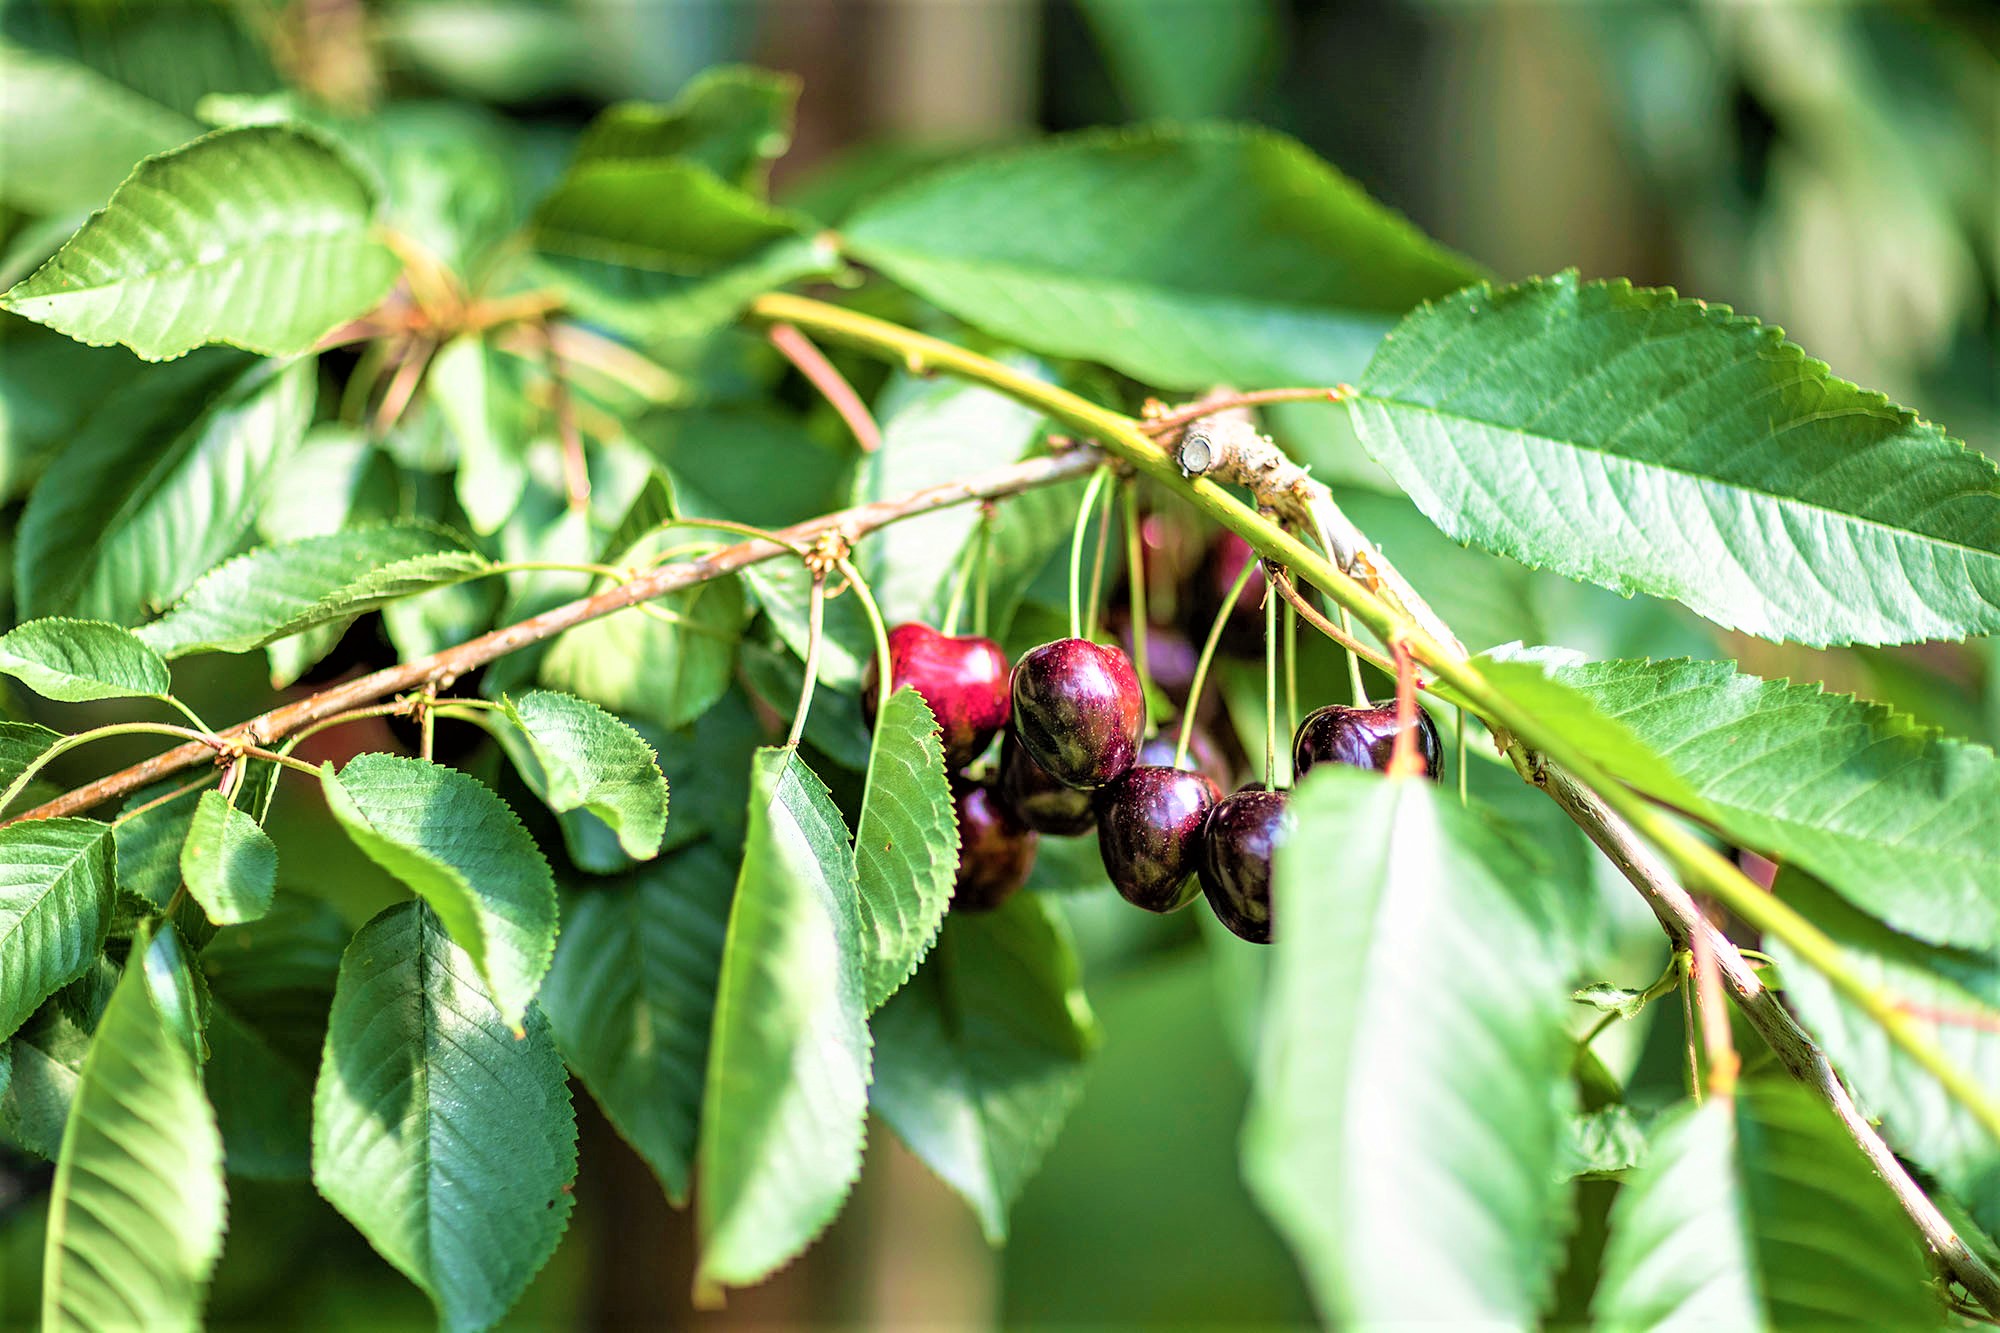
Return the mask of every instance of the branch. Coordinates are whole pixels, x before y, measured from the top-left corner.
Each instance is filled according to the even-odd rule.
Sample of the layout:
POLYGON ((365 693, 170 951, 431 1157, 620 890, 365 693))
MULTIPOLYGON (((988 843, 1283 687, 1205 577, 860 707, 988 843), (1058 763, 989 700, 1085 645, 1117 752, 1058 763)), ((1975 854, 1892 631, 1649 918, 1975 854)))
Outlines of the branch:
MULTIPOLYGON (((1056 456, 1032 459, 896 498, 857 506, 808 520, 774 534, 786 544, 763 539, 748 540, 693 561, 669 564, 638 574, 626 584, 571 602, 415 661, 385 668, 267 712, 218 733, 222 741, 240 738, 262 747, 337 714, 426 685, 442 687, 481 666, 582 623, 712 580, 810 545, 825 532, 838 532, 850 543, 868 533, 901 520, 964 503, 994 499, 1086 474, 1103 462, 1094 450, 1078 449, 1056 456)), ((205 741, 180 746, 67 793, 7 821, 70 815, 150 784, 166 776, 213 759, 217 747, 205 741)))
POLYGON ((1569 815, 1647 902, 1677 949, 1695 950, 1699 940, 1747 1022, 1764 1040, 1787 1070, 1826 1101, 1948 1271, 1989 1312, 2000 1317, 2000 1279, 1967 1245, 1857 1107, 1825 1054, 1801 1027, 1731 941, 1704 917, 1691 895, 1676 882, 1657 856, 1596 795, 1558 767, 1546 766, 1528 771, 1531 779, 1569 815))

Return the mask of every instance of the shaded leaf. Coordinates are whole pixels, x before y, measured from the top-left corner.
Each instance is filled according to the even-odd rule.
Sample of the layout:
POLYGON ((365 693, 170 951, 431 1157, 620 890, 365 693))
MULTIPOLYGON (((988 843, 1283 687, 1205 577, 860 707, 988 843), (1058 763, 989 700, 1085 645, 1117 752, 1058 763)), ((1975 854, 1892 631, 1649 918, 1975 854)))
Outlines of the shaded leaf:
POLYGON ((1991 835, 1994 809, 2000 809, 2000 763, 1990 750, 1941 735, 1890 709, 1804 684, 1741 676, 1729 662, 1616 662, 1564 665, 1511 661, 1480 665, 1493 683, 1583 747, 1620 779, 1718 828, 1728 839, 1819 875, 1853 902, 1906 931, 1935 942, 1982 946, 2000 945, 2000 846, 1991 835))
POLYGON ((227 1174, 258 1180, 303 1181, 309 1178, 313 1083, 310 1069, 286 1060, 258 1030, 225 1005, 213 1004, 207 1032, 210 1054, 203 1072, 223 1140, 227 1174))
POLYGON ((959 834, 936 721, 921 695, 907 685, 893 695, 877 721, 853 858, 858 874, 858 897, 866 1005, 873 1012, 912 976, 940 930, 952 897, 958 860, 959 834))
POLYGON ((553 955, 557 911, 552 876, 546 860, 513 811, 483 783, 461 771, 422 760, 375 753, 356 756, 335 776, 328 770, 323 785, 330 811, 362 851, 430 905, 490 988, 503 1017, 510 1023, 521 1023, 553 955))
POLYGON ((1566 1192, 1558 1175, 1566 1115, 1573 1109, 1564 961, 1547 943, 1558 927, 1535 871, 1511 845, 1430 783, 1323 764, 1293 794, 1294 829, 1276 857, 1275 959, 1266 996, 1257 1088, 1242 1142, 1246 1180, 1296 1252, 1325 1315, 1339 1323, 1388 1319, 1526 1325, 1540 1309, 1559 1258, 1566 1192))
POLYGON ((745 615, 743 594, 736 579, 711 580, 649 604, 678 618, 680 623, 666 623, 634 608, 579 625, 558 636, 540 665, 543 684, 583 696, 613 711, 650 720, 671 731, 696 719, 727 690, 745 615))
POLYGON ((823 784, 790 748, 759 749, 753 767, 748 826, 716 996, 698 1147, 697 1231, 702 1245, 695 1278, 698 1292, 756 1283, 804 1249, 832 1221, 859 1172, 865 1128, 870 1061, 864 987, 856 950, 859 925, 852 857, 843 824, 823 784))
POLYGON ((1630 1107, 1622 1104, 1613 1104, 1570 1116, 1567 1120, 1559 1170, 1562 1177, 1617 1177, 1645 1163, 1650 1149, 1646 1126, 1630 1107))
POLYGON ((200 652, 243 652, 313 627, 347 619, 404 597, 479 576, 491 567, 490 562, 449 532, 423 523, 397 523, 353 528, 285 544, 260 547, 220 565, 199 579, 165 616, 136 630, 138 637, 169 658, 200 652))
POLYGON ((1746 1084, 1734 1099, 1716 1098, 1661 1125, 1649 1163, 1631 1177, 1612 1208, 1610 1237, 1592 1310, 1597 1327, 1619 1330, 1667 1326, 1792 1329, 1842 1327, 1872 1329, 1938 1326, 1943 1314, 1929 1292, 1927 1264, 1907 1218, 1828 1109, 1798 1085, 1746 1084))
POLYGON ((221 1140, 194 1060, 155 1004, 143 966, 129 966, 99 1021, 74 1092, 49 1207, 41 1325, 48 1330, 130 1327, 199 1328, 205 1289, 222 1244, 226 1209, 221 1140))
POLYGON ((57 1157, 73 1097, 91 1041, 91 1030, 57 1003, 43 1007, 9 1039, 6 1047, 12 1054, 13 1076, 0 1101, 0 1134, 25 1151, 52 1162, 57 1157))
POLYGON ((1039 352, 1100 361, 1150 384, 1183 389, 1336 382, 1353 377, 1393 319, 1420 301, 1452 291, 1478 276, 1471 264, 1434 244, 1292 139, 1262 129, 1204 126, 1085 132, 1031 146, 973 157, 928 173, 864 206, 842 230, 853 254, 947 310, 1011 342, 1039 352))
POLYGON ((45 472, 23 511, 15 555, 16 587, 21 616, 66 615, 130 624, 161 611, 235 548, 251 527, 272 470, 297 446, 311 417, 316 383, 309 361, 277 369, 233 355, 215 352, 139 377, 126 391, 107 400, 45 472))
POLYGON ((115 862, 110 826, 74 817, 23 821, 0 827, 0 1039, 14 1032, 48 996, 89 969, 97 957, 108 930, 114 900, 115 862))
POLYGON ((797 76, 744 66, 720 66, 705 70, 691 78, 670 104, 620 103, 601 113, 583 132, 576 150, 577 162, 681 158, 708 168, 715 176, 745 191, 762 192, 770 162, 783 155, 791 140, 794 110, 801 84, 797 76))
POLYGON ((625 853, 640 861, 658 854, 667 821, 669 792, 652 747, 627 724, 595 705, 571 695, 535 690, 517 700, 502 701, 507 716, 519 730, 519 740, 503 730, 500 737, 530 787, 556 812, 587 810, 611 827, 625 853))
POLYGON ((172 686, 165 661, 151 648, 122 627, 103 622, 50 617, 23 622, 0 637, 0 672, 13 676, 46 698, 69 702, 164 695, 172 686))
POLYGON ((1908 411, 1834 377, 1771 327, 1665 290, 1580 280, 1572 273, 1494 291, 1484 285, 1414 313, 1381 345, 1350 408, 1363 442, 1447 535, 1583 581, 1675 599, 1723 626, 1818 646, 1960 638, 2000 630, 2000 469, 1908 411))
POLYGON ((713 842, 701 842, 638 869, 609 887, 577 894, 570 900, 554 962, 540 998, 566 1061, 617 1129, 653 1170, 671 1200, 686 1203, 695 1154, 716 989, 736 872, 735 861, 713 842))
POLYGON ((180 852, 179 865, 189 893, 216 924, 232 924, 256 919, 269 910, 275 894, 278 862, 276 846, 251 814, 236 808, 217 790, 202 792, 180 852))
POLYGON ((41 269, 6 293, 4 307, 90 344, 123 343, 147 360, 171 359, 205 343, 220 342, 279 357, 307 352, 327 331, 375 306, 396 278, 401 263, 371 232, 372 190, 343 157, 315 137, 278 125, 222 130, 140 164, 100 211, 41 269))
POLYGON ((870 1103, 911 1149, 971 1205, 988 1240, 997 1245, 1007 1238, 1007 1210, 1041 1162, 1081 1090, 1084 1070, 1099 1033, 1081 987, 1080 968, 1068 933, 1055 909, 1041 895, 1018 894, 993 912, 952 915, 924 967, 872 1020, 877 1065, 870 1103))
POLYGON ((0 200, 29 213, 74 213, 100 206, 140 159, 164 151, 200 134, 202 126, 74 61, 0 44, 0 164, 0 200))
POLYGON ((444 1329, 479 1329, 499 1321, 552 1252, 568 1223, 576 1165, 576 1127, 563 1072, 544 1017, 533 1007, 519 1018, 496 1009, 469 955, 453 942, 424 903, 403 903, 385 910, 359 932, 343 958, 314 1104, 313 1179, 320 1192, 395 1266, 432 1297, 444 1329))
MULTIPOLYGON (((1967 1206, 1982 1227, 2000 1233, 2000 1143, 1927 1071, 1908 1058, 1872 1018, 1843 997, 1814 967, 1775 937, 1765 942, 1785 978, 1784 997, 1825 1049, 1863 1109, 1899 1153, 1920 1165, 1967 1206)), ((1841 945, 1850 966, 1869 984, 1897 999, 1951 1062, 1985 1088, 2000 1087, 2000 956, 1929 946, 1888 930, 1832 896, 1823 886, 1788 868, 1780 876, 1775 889, 1841 945)))
POLYGON ((529 478, 527 454, 531 420, 517 362, 503 357, 478 334, 465 334, 447 343, 434 357, 425 377, 427 393, 458 442, 458 466, 455 476, 455 494, 476 532, 489 535, 503 526, 518 509, 529 478))

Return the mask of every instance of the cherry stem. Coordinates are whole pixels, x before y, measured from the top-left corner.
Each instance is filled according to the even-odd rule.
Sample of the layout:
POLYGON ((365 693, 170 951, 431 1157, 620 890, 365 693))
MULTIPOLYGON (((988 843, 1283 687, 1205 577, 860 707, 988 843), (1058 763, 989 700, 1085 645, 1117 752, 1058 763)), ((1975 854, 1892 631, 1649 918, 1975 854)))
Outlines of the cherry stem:
MULTIPOLYGON (((1286 701, 1287 735, 1296 737, 1299 723, 1298 700, 1298 664, 1297 660, 1298 616, 1295 606, 1287 599, 1284 626, 1284 649, 1286 668, 1286 701)), ((1298 779, 1295 772, 1292 776, 1294 783, 1298 779)), ((1271 586, 1278 587, 1274 579, 1271 586)))
POLYGON ((1266 752, 1265 774, 1267 790, 1277 791, 1276 774, 1277 655, 1278 648, 1277 609, 1280 599, 1271 592, 1272 579, 1267 576, 1267 586, 1264 601, 1265 633, 1265 730, 1266 752))
POLYGON ((1083 548, 1091 517, 1096 507, 1097 500, 1110 473, 1108 466, 1098 468, 1093 474, 1080 503, 1072 537, 1070 560, 1070 636, 1075 639, 1084 637, 1081 582, 1083 548))
MULTIPOLYGON (((787 748, 796 748, 801 740, 815 689, 822 641, 825 598, 825 575, 815 571, 810 595, 807 649, 804 664, 804 678, 799 699, 786 743, 787 748)), ((878 676, 885 678, 889 674, 886 656, 878 676)))
POLYGON ((994 521, 993 507, 989 504, 982 506, 978 532, 977 563, 974 581, 974 633, 983 636, 988 633, 991 538, 994 521))
POLYGON ((1338 607, 1338 612, 1341 629, 1346 636, 1343 646, 1346 651, 1346 663, 1355 708, 1367 709, 1370 704, 1361 669, 1360 655, 1353 645, 1356 641, 1353 630, 1352 618, 1346 607, 1338 607))
POLYGON ((886 711, 891 694, 890 654, 886 622, 869 585, 848 557, 843 557, 835 563, 860 602, 870 626, 879 665, 877 673, 877 718, 881 717, 886 711))
POLYGON ((1128 587, 1133 643, 1133 659, 1145 706, 1145 733, 1150 737, 1155 731, 1152 701, 1154 697, 1149 658, 1149 620, 1136 480, 1127 479, 1121 487, 1124 519, 1128 587))
POLYGON ((1253 560, 1246 563, 1215 616, 1198 659, 1183 713, 1174 756, 1174 767, 1180 768, 1185 762, 1191 741, 1192 727, 1211 664, 1228 618, 1251 576, 1259 567, 1259 562, 1253 560))
POLYGON ((1396 670, 1396 717, 1397 731, 1387 772, 1391 776, 1422 776, 1423 764, 1416 751, 1416 734, 1415 665, 1407 644, 1400 636, 1395 636, 1390 643, 1396 670))
POLYGON ((1112 517, 1110 510, 1110 497, 1106 496, 1106 505, 1097 520, 1095 547, 1089 584, 1085 619, 1086 637, 1093 638, 1099 623, 1100 600, 1112 517))
POLYGON ((952 588, 940 629, 944 635, 951 636, 956 634, 960 616, 972 577, 974 565, 979 549, 976 533, 974 540, 967 543, 960 552, 952 588))
POLYGON ((778 322, 768 326, 767 335, 770 342, 814 387, 847 425, 863 452, 874 453, 882 447, 882 435, 865 402, 818 347, 792 323, 778 322))

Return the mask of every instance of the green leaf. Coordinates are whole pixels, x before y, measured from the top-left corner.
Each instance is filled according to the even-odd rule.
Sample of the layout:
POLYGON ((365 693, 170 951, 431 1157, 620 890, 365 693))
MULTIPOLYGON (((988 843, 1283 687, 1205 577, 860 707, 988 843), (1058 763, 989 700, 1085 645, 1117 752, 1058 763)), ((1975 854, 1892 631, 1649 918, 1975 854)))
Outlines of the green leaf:
POLYGON ((455 479, 456 495, 477 533, 490 534, 501 528, 518 509, 529 479, 527 453, 532 419, 524 393, 518 361, 503 357, 478 334, 465 334, 447 343, 435 356, 426 374, 427 393, 458 442, 459 464, 455 479))
POLYGON ((318 625, 346 619, 404 597, 480 576, 492 565, 450 532, 425 524, 408 522, 360 527, 280 545, 263 546, 224 563, 198 580, 165 616, 136 630, 137 636, 169 659, 199 652, 245 652, 318 625))
POLYGON ((155 1004, 143 966, 128 966, 96 1028, 72 1101, 49 1208, 41 1326, 49 1331, 130 1327, 191 1330, 199 1327, 206 1285, 222 1246, 226 1209, 222 1144, 195 1062, 155 1004))
POLYGON ((1646 1126, 1630 1107, 1616 1103, 1568 1117, 1559 1173, 1565 1178, 1587 1177, 1615 1178, 1643 1164, 1650 1150, 1646 1126))
POLYGON ((719 66, 697 73, 670 104, 620 103, 602 112, 583 133, 576 151, 577 163, 678 158, 707 167, 715 176, 743 190, 762 194, 770 162, 783 155, 789 145, 800 82, 795 75, 774 73, 747 66, 719 66))
MULTIPOLYGON (((2000 1144, 1935 1078, 1907 1057, 1871 1017, 1857 1008, 1783 941, 1772 938, 1765 942, 1785 978, 1784 998, 1825 1049, 1863 1109, 1899 1153, 1921 1166, 1965 1204, 1986 1230, 2000 1233, 2000 1144)), ((1931 947, 1889 931, 1833 897, 1823 886, 1787 867, 1776 886, 1781 895, 1835 940, 1864 981, 1895 998, 1955 1065, 1984 1087, 2000 1087, 2000 956, 1931 947)))
POLYGON ((0 828, 0 1039, 14 1032, 48 996, 89 969, 106 937, 114 901, 115 863, 110 826, 76 817, 21 821, 0 828))
POLYGON ((12 676, 48 699, 70 702, 165 695, 172 686, 166 663, 155 651, 124 628, 104 622, 49 617, 28 621, 0 636, 0 672, 12 676))
POLYGON ((936 720, 919 693, 906 686, 893 694, 876 725, 854 854, 857 869, 866 1006, 871 1013, 910 978, 938 935, 953 893, 960 841, 936 720))
POLYGON ((387 908, 359 932, 343 957, 314 1104, 313 1179, 320 1192, 395 1266, 431 1296, 446 1330, 482 1329, 501 1318, 556 1247, 569 1218, 577 1157, 574 1112, 546 1019, 531 1007, 522 1021, 497 1009, 472 962, 421 902, 387 908))
MULTIPOLYGON (((744 568, 741 581, 768 619, 777 636, 801 664, 811 649, 810 598, 814 579, 810 570, 799 560, 783 557, 744 568)), ((872 630, 858 597, 844 596, 827 601, 823 607, 818 667, 820 684, 845 695, 859 692, 866 667, 875 654, 872 630)), ((796 674, 803 681, 802 664, 796 674)))
POLYGON ((667 822, 669 791, 652 748, 633 728, 599 707, 571 695, 534 690, 517 701, 503 701, 503 708, 525 742, 525 753, 510 732, 499 733, 526 782, 556 812, 587 810, 615 831, 621 848, 634 859, 645 860, 658 854, 667 822))
POLYGON ((304 360, 278 370, 233 354, 214 353, 155 371, 105 402, 46 471, 24 510, 14 557, 21 616, 68 615, 132 625, 173 603, 201 575, 234 551, 252 525, 268 480, 282 459, 298 446, 314 409, 314 366, 304 360))
POLYGON ((859 925, 852 855, 840 817, 824 786, 792 749, 764 748, 754 760, 748 826, 716 996, 698 1148, 697 1231, 702 1245, 695 1278, 697 1292, 756 1283, 800 1252, 831 1222, 859 1173, 865 1128, 870 1061, 863 980, 856 950, 859 925))
POLYGON ((1494 291, 1483 285, 1410 315, 1377 351, 1350 409, 1364 444, 1447 535, 1583 581, 1675 599, 1723 626, 1813 645, 1953 639, 2000 630, 2000 469, 1908 411, 1832 376, 1774 329, 1666 290, 1578 280, 1572 273, 1494 291))
POLYGON ((650 604, 679 618, 681 623, 666 623, 634 608, 576 626, 557 637, 540 666, 541 683, 585 697, 613 711, 646 719, 672 731, 696 719, 727 690, 745 617, 743 592, 735 579, 717 579, 656 600, 650 604))
POLYGON ((0 722, 0 791, 12 784, 29 766, 63 738, 59 733, 36 724, 13 722, 0 722))
POLYGON ((180 853, 179 865, 189 893, 216 924, 231 924, 254 920, 269 910, 276 892, 277 849, 253 815, 235 808, 218 790, 203 791, 180 853))
POLYGON ((865 205, 842 230, 852 253, 946 310, 1015 344, 1043 353, 1100 361, 1150 384, 1177 389, 1335 383, 1353 376, 1394 318, 1420 301, 1452 291, 1478 276, 1471 264, 1437 246, 1292 139, 1252 127, 1205 126, 1088 132, 947 165, 865 205))
POLYGON ((1324 764, 1290 798, 1296 825, 1276 857, 1275 958, 1266 995, 1257 1087, 1244 1134, 1244 1170, 1253 1192, 1290 1242, 1324 1313, 1335 1323, 1399 1320, 1524 1325, 1534 1322, 1560 1257, 1566 1195, 1557 1171, 1573 1096, 1565 963, 1549 942, 1558 924, 1536 872, 1517 850, 1435 785, 1324 764))
POLYGON ((710 1041, 710 1028, 736 871, 735 861, 713 842, 702 842, 640 868, 608 887, 574 895, 564 921, 553 966, 540 995, 559 1049, 614 1126, 650 1166, 676 1205, 688 1198, 710 1041))
POLYGON ((334 327, 369 310, 388 292, 401 263, 371 232, 372 190, 342 156, 318 139, 282 126, 260 126, 218 131, 177 150, 147 159, 50 261, 0 299, 5 308, 93 345, 121 342, 146 360, 169 360, 205 343, 226 343, 276 357, 304 353, 334 327))
POLYGON ((521 1023, 553 955, 557 912, 552 876, 546 860, 513 811, 490 788, 464 772, 420 759, 373 753, 352 758, 336 777, 329 770, 322 784, 329 808, 356 846, 430 905, 486 982, 506 1022, 521 1023))
POLYGON ((1090 24, 1127 111, 1137 118, 1187 121, 1242 112, 1268 68, 1279 7, 1264 0, 1186 0, 1165 8, 1139 0, 1085 0, 1077 7, 1090 24))
POLYGON ((1612 1207, 1610 1236, 1592 1309, 1596 1327, 1614 1330, 1684 1327, 1797 1329, 1938 1327, 1944 1315, 1929 1293, 1925 1258, 1906 1217, 1827 1108, 1795 1084, 1746 1084, 1733 1099, 1716 1098, 1683 1112, 1657 1133, 1650 1162, 1632 1176, 1612 1207))
POLYGON ((258 1180, 299 1181, 309 1180, 313 1082, 310 1072, 279 1054, 257 1028, 226 1006, 212 1003, 207 1034, 210 1053, 203 1073, 223 1139, 227 1174, 258 1180))
POLYGON ((1081 987, 1079 962, 1060 916, 1042 895, 1021 894, 989 913, 952 915, 925 966, 872 1020, 877 1062, 870 1103, 903 1141, 974 1208, 987 1239, 997 1246, 1007 1238, 1007 1211, 1046 1154, 1081 1090, 1084 1071, 1100 1035, 1081 987))
POLYGON ((576 164, 536 210, 531 233, 544 265, 584 313, 649 339, 703 333, 734 317, 754 296, 789 281, 833 273, 838 259, 825 243, 811 238, 812 219, 774 207, 725 182, 704 166, 680 159, 600 159, 576 164))
POLYGON ((0 1135, 28 1152, 50 1161, 58 1158, 62 1136, 81 1071, 90 1047, 91 1030, 57 1004, 46 1005, 6 1043, 13 1060, 13 1078, 0 1098, 0 1135))
MULTIPOLYGON (((897 497, 1026 457, 1035 441, 1040 420, 1036 413, 991 390, 961 382, 942 380, 901 381, 884 413, 882 448, 863 458, 855 479, 853 497, 856 504, 897 497)), ((978 506, 957 506, 898 523, 876 533, 857 550, 856 558, 890 624, 913 620, 941 624, 961 552, 974 537, 980 520, 978 506)), ((1018 359, 1013 368, 1034 374, 1040 368, 1018 359)), ((1066 535, 1067 521, 1056 528, 1066 535)))
POLYGON ((77 213, 101 205, 139 159, 171 148, 201 133, 200 125, 76 62, 0 44, 0 164, 0 199, 23 212, 49 214, 77 213))
POLYGON ((1739 675, 1730 662, 1628 661, 1547 667, 1535 662, 1480 663, 1491 682, 1599 759, 1615 777, 1718 828, 1729 840, 1813 872, 1855 903, 1901 929, 1940 944, 2000 945, 2000 847, 1991 835, 1994 810, 2000 809, 2000 764, 1991 750, 1943 736, 1890 709, 1808 685, 1739 675))

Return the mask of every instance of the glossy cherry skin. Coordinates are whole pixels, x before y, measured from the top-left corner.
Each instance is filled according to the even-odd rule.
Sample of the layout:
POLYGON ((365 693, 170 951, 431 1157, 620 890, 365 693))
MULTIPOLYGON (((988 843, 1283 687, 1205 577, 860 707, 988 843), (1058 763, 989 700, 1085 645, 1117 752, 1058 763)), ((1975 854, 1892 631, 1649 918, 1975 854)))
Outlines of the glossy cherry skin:
MULTIPOLYGON (((1362 709, 1333 704, 1317 709, 1302 720, 1294 739, 1293 754, 1295 781, 1318 763, 1339 763, 1380 771, 1388 769, 1398 729, 1396 705, 1392 702, 1362 709)), ((1442 750, 1435 724, 1420 706, 1416 711, 1414 744, 1426 776, 1436 781, 1441 771, 1442 750)))
POLYGON ((1237 936, 1255 943, 1270 943, 1272 926, 1271 879, 1273 856, 1288 828, 1286 793, 1248 787, 1218 802, 1210 811, 1204 825, 1200 879, 1203 892, 1218 919, 1237 936))
POLYGON ((1145 716, 1143 695, 1130 661, 1121 650, 1074 638, 1042 645, 1021 656, 1012 676, 1013 730, 1029 754, 1057 780, 1074 788, 1096 788, 1118 777, 1135 763, 1145 716))
POLYGON ((1167 913, 1185 906, 1199 892, 1195 877, 1201 860, 1204 820, 1222 794, 1214 782, 1199 773, 1164 766, 1137 765, 1097 793, 1099 847, 1103 863, 1112 884, 1127 901, 1152 912, 1167 913))
POLYGON ((1073 836, 1090 830, 1096 819, 1091 792, 1065 785, 1048 773, 1024 748, 1012 729, 1002 740, 999 776, 1000 794, 1020 821, 1037 832, 1059 836, 1073 836))
MULTIPOLYGON (((949 637, 921 623, 896 625, 888 634, 891 692, 909 685, 924 698, 940 725, 947 771, 956 772, 976 759, 1010 718, 1009 668, 1004 653, 993 640, 977 636, 949 637)), ((872 726, 877 703, 879 663, 871 661, 864 675, 862 702, 872 726)))
POLYGON ((1039 837, 1016 818, 992 784, 954 783, 954 806, 961 841, 952 911, 980 912, 995 909, 1021 888, 1033 866, 1039 837))

